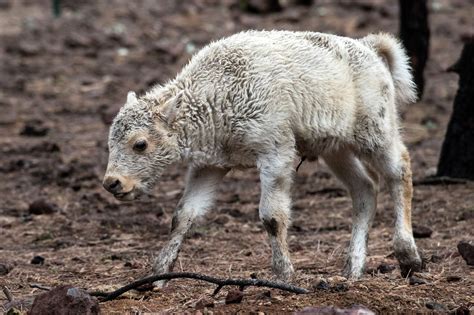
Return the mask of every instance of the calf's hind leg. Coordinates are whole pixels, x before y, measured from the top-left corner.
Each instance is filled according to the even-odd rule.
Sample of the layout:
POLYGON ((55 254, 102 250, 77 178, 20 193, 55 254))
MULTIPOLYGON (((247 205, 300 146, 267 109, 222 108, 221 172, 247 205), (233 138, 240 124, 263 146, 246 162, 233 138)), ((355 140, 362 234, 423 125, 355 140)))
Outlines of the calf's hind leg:
POLYGON ((344 270, 344 275, 349 278, 357 279, 364 273, 365 262, 367 251, 368 233, 372 223, 376 208, 377 196, 378 189, 376 181, 377 173, 370 176, 362 162, 349 150, 338 150, 340 151, 325 155, 324 159, 326 163, 337 177, 342 181, 349 191, 353 202, 352 227, 352 232, 349 250, 344 270))
POLYGON ((394 252, 396 257, 399 262, 402 276, 405 277, 413 272, 422 270, 422 262, 415 243, 412 230, 411 213, 412 196, 413 192, 412 183, 412 176, 409 153, 404 145, 400 142, 395 142, 389 149, 372 157, 373 164, 383 176, 387 183, 395 208, 396 221, 395 226, 395 231, 393 239, 394 252))

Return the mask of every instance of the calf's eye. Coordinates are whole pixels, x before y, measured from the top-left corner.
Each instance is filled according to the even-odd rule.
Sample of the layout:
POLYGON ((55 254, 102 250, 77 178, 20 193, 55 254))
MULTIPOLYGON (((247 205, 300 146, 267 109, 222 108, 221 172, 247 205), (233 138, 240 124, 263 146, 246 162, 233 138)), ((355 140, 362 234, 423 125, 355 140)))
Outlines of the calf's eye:
POLYGON ((147 143, 146 140, 139 140, 134 143, 133 150, 137 152, 141 152, 145 151, 147 147, 147 143))

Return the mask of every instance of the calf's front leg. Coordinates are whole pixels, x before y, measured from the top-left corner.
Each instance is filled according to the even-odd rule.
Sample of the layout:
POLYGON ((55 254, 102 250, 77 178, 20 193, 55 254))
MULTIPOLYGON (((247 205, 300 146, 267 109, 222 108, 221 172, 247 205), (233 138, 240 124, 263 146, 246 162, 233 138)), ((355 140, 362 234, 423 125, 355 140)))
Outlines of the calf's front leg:
MULTIPOLYGON (((154 263, 153 270, 153 274, 160 274, 172 271, 175 262, 176 262, 183 240, 197 218, 205 213, 213 204, 217 188, 222 179, 229 170, 225 169, 211 167, 197 168, 191 167, 188 172, 185 191, 174 213, 171 228, 170 239, 166 245, 160 251, 154 263)), ((153 284, 161 288, 166 281, 158 281, 153 284)))
POLYGON ((294 270, 290 260, 290 256, 287 243, 287 232, 290 222, 290 210, 291 204, 290 191, 292 179, 292 160, 289 158, 284 161, 277 157, 261 161, 260 169, 261 189, 262 189, 259 210, 259 216, 269 236, 272 252, 272 271, 278 280, 289 281, 294 270))

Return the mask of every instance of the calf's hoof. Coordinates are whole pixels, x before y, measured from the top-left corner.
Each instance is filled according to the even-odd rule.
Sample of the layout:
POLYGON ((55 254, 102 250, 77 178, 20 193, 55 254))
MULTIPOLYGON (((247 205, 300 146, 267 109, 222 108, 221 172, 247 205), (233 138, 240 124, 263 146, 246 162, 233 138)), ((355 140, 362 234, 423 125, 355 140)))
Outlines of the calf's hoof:
POLYGON ((419 257, 416 258, 408 261, 407 260, 401 261, 399 261, 400 268, 401 272, 401 276, 404 278, 411 276, 414 272, 418 272, 423 270, 423 268, 424 268, 422 259, 419 257))
POLYGON ((418 272, 424 270, 424 265, 423 261, 418 253, 416 249, 409 251, 395 251, 395 255, 399 263, 400 268, 402 277, 406 278, 407 277, 411 276, 414 272, 418 272))
POLYGON ((274 274, 274 279, 278 281, 284 282, 288 282, 291 280, 294 273, 294 269, 291 263, 288 263, 284 264, 279 264, 276 266, 274 265, 272 269, 274 274))
POLYGON ((346 279, 351 280, 357 280, 361 278, 364 272, 365 268, 365 266, 363 265, 356 268, 353 267, 352 263, 348 260, 345 265, 343 270, 342 274, 346 279))

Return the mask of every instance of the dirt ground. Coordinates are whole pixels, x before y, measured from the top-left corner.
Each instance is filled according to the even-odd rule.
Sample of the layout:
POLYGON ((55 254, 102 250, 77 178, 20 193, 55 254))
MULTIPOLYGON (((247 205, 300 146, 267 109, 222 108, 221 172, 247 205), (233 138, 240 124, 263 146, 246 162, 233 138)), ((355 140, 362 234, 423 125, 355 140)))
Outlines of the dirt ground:
MULTIPOLYGON (((133 203, 121 204, 102 189, 101 182, 107 161, 106 142, 109 124, 130 90, 141 92, 153 85, 173 77, 195 51, 210 41, 246 29, 280 29, 321 31, 356 37, 375 31, 398 32, 398 1, 317 1, 310 7, 290 7, 278 13, 262 14, 242 13, 233 0, 151 1, 65 1, 61 18, 53 19, 48 0, 0 0, 0 257, 0 261, 10 272, 0 276, 0 284, 6 284, 17 299, 32 297, 42 292, 29 286, 36 284, 51 287, 68 284, 91 290, 110 290, 149 273, 152 259, 167 239, 172 213, 182 191, 184 165, 172 167, 159 182, 153 194, 133 203), (45 200, 51 211, 42 211, 30 206, 35 200, 45 200), (43 265, 29 263, 36 254, 45 258, 43 265)), ((200 311, 219 313, 291 312, 311 306, 332 305, 343 307, 362 305, 376 312, 430 312, 433 307, 443 312, 473 308, 474 272, 457 253, 458 241, 474 239, 474 182, 446 185, 424 185, 419 181, 434 173, 457 86, 457 75, 445 71, 460 55, 463 37, 474 32, 472 2, 460 0, 432 0, 430 6, 431 46, 430 57, 425 74, 427 81, 423 100, 402 110, 406 140, 412 157, 415 182, 413 220, 418 230, 428 226, 433 232, 431 237, 416 239, 427 261, 427 269, 418 275, 426 284, 412 285, 400 276, 399 270, 367 273, 360 281, 348 282, 340 277, 350 233, 351 200, 322 162, 304 163, 295 177, 293 224, 290 231, 289 242, 296 273, 293 283, 311 290, 321 277, 333 284, 344 283, 338 290, 313 290, 311 294, 297 295, 257 288, 246 289, 241 304, 224 304, 227 288, 214 298, 214 306, 200 311)), ((248 277, 255 272, 259 278, 270 278, 270 249, 264 229, 258 218, 259 187, 257 171, 233 171, 221 186, 217 205, 202 221, 184 245, 175 269, 224 277, 248 277)), ((187 280, 175 280, 163 291, 130 294, 121 299, 100 304, 104 314, 156 312, 195 312, 200 299, 209 299, 214 288, 211 284, 187 280)), ((387 193, 382 189, 379 198, 378 210, 369 241, 368 269, 374 271, 382 264, 396 266, 391 247, 394 216, 387 193)), ((0 306, 7 300, 0 293, 0 306)))

